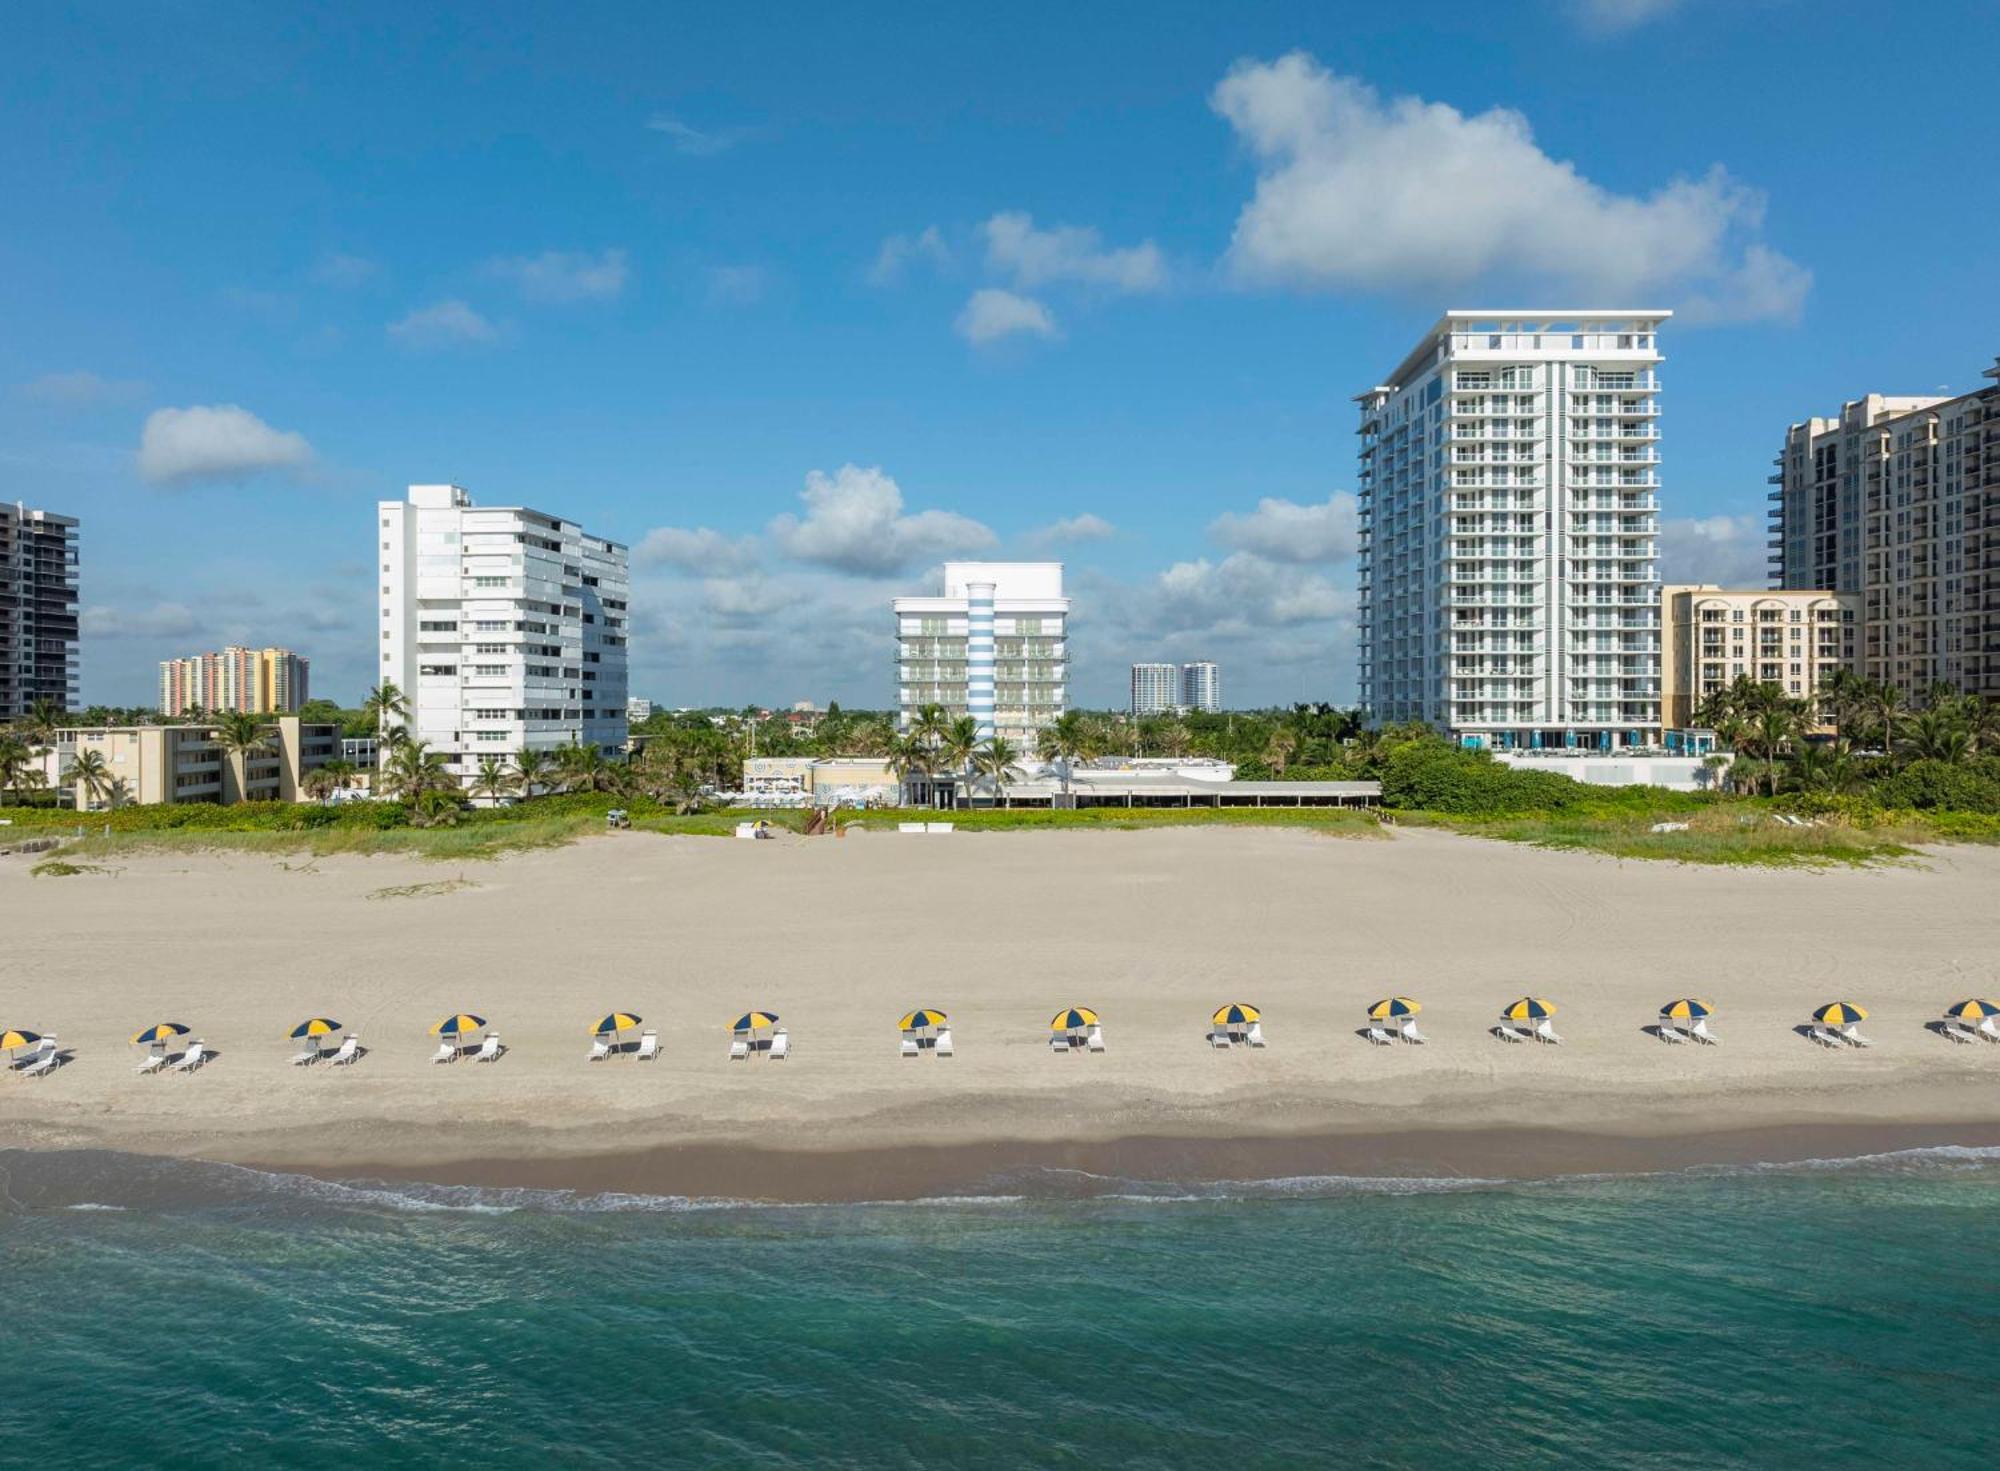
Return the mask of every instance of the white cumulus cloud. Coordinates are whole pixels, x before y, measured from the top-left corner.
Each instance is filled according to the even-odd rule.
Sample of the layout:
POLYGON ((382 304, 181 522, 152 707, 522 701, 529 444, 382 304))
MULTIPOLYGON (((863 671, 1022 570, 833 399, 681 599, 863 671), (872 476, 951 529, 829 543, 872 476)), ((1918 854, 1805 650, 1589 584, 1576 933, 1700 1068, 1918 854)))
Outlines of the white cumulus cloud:
POLYGON ((1054 317, 1044 305, 1035 299, 997 288, 983 288, 973 293, 955 321, 955 331, 974 346, 983 346, 1020 333, 1047 338, 1055 336, 1057 331, 1054 317))
POLYGON ((426 349, 489 343, 498 339, 498 330, 490 321, 461 300, 454 299, 416 310, 388 326, 386 331, 392 339, 409 348, 426 349))
POLYGON ((627 254, 623 249, 607 249, 599 253, 550 251, 538 255, 491 260, 486 266, 487 275, 509 281, 529 300, 556 303, 615 298, 625 288, 629 273, 627 254))
POLYGON ((931 225, 915 235, 897 233, 884 238, 868 273, 869 282, 879 286, 892 285, 901 280, 909 267, 915 264, 926 264, 940 271, 952 265, 952 251, 936 225, 931 225))
POLYGON ((179 485, 207 481, 242 479, 269 472, 296 472, 310 465, 314 452, 300 433, 276 429, 236 404, 157 409, 143 425, 137 463, 143 477, 158 484, 179 485))
POLYGON ((1769 585, 1768 525, 1761 517, 1747 515, 1719 515, 1703 518, 1672 518, 1662 521, 1660 537, 1661 574, 1668 583, 1712 583, 1731 588, 1759 588, 1769 585))
POLYGON ((905 515, 899 485, 879 468, 846 464, 830 475, 816 469, 808 474, 801 498, 807 508, 803 517, 788 513, 775 518, 768 527, 774 543, 791 559, 861 576, 884 576, 943 555, 972 552, 992 546, 998 540, 987 526, 957 513, 933 509, 905 515))
POLYGON ((991 217, 981 228, 986 240, 988 268, 1010 277, 1018 285, 1030 290, 1053 282, 1077 282, 1125 292, 1152 292, 1166 286, 1168 274, 1163 255, 1152 241, 1125 248, 1107 248, 1096 229, 1069 225, 1039 230, 1026 212, 1001 212, 991 217))
POLYGON ((1344 562, 1356 555, 1358 532, 1358 501, 1350 492, 1335 492, 1323 503, 1304 505, 1282 498, 1262 497, 1253 512, 1224 514, 1209 524, 1208 533, 1217 544, 1256 554, 1277 562, 1304 564, 1344 562))
POLYGON ((1232 125, 1258 166, 1257 187, 1237 219, 1226 263, 1239 282, 1316 289, 1382 289, 1434 293, 1476 284, 1560 292, 1594 303, 1671 307, 1684 296, 1701 303, 1709 319, 1797 318, 1811 275, 1761 241, 1764 197, 1716 166, 1698 178, 1677 178, 1642 196, 1616 194, 1541 150, 1524 115, 1503 107, 1472 115, 1413 96, 1385 98, 1361 80, 1332 73, 1302 51, 1270 62, 1240 61, 1213 91, 1211 106, 1232 125))
POLYGON ((637 566, 668 567, 704 575, 726 575, 748 569, 755 562, 755 544, 752 538, 733 538, 709 528, 691 528, 662 527, 649 530, 631 551, 632 560, 637 566))
POLYGON ((1116 527, 1107 520, 1093 513, 1086 512, 1073 516, 1060 518, 1054 522, 1029 532, 1025 539, 1032 546, 1047 547, 1108 539, 1116 534, 1116 527))

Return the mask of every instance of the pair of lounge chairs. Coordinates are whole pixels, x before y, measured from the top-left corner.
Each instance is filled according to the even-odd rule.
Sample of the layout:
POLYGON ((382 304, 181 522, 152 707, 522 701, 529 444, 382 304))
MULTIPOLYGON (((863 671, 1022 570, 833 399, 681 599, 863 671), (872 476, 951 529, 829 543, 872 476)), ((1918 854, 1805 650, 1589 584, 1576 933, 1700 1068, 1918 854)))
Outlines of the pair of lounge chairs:
POLYGON ((1822 1023, 1814 1023, 1808 1033, 1810 1040, 1831 1050, 1846 1046, 1866 1048, 1873 1044, 1860 1034, 1854 1023, 1847 1023, 1834 1028, 1822 1023))
POLYGON ((1390 1045, 1398 1041, 1421 1045, 1429 1040, 1421 1033, 1414 1017, 1404 1017, 1394 1030, 1377 1022, 1371 1022, 1364 1032, 1366 1039, 1372 1044, 1380 1046, 1390 1045))
POLYGON ((1720 1040, 1708 1030, 1706 1018, 1695 1018, 1690 1026, 1683 1027, 1663 1017, 1655 1029, 1658 1039, 1666 1043, 1680 1045, 1692 1042, 1707 1045, 1716 1045, 1720 1040))
POLYGON ((1102 1053, 1107 1050, 1101 1026, 1091 1026, 1080 1039, 1073 1033, 1055 1033, 1050 1038, 1052 1052, 1067 1053, 1079 1050, 1079 1042, 1082 1049, 1094 1053, 1102 1053))
MULTIPOLYGON (((788 1032, 781 1028, 774 1032, 767 1047, 755 1049, 762 1052, 771 1060, 784 1060, 788 1058, 790 1045, 788 1032)), ((729 1055, 730 1060, 746 1060, 753 1050, 749 1041, 745 1039, 737 1039, 732 1042, 729 1055)))
POLYGON ((1561 1045, 1562 1039, 1555 1031, 1550 1018, 1542 1017, 1531 1029, 1503 1019, 1494 1029, 1496 1035, 1511 1043, 1535 1041, 1552 1045, 1561 1045))
POLYGON ((1263 1049, 1267 1044, 1259 1021, 1244 1028, 1236 1029, 1214 1028, 1208 1035, 1211 1047, 1218 1050, 1226 1049, 1239 1042, 1252 1048, 1263 1049))
POLYGON ((362 1051, 357 1035, 345 1034, 340 1047, 330 1053, 320 1048, 303 1049, 290 1060, 293 1066, 306 1066, 326 1061, 336 1066, 348 1066, 357 1061, 362 1051))
POLYGON ((24 1077, 45 1077, 60 1064, 59 1045, 54 1035, 43 1035, 33 1050, 13 1064, 13 1071, 24 1077))
POLYGON ((203 1041, 196 1039, 182 1054, 174 1055, 161 1051, 153 1053, 135 1069, 141 1075, 155 1074, 164 1071, 190 1073, 202 1067, 210 1055, 203 1041))
POLYGON ((481 1046, 468 1052, 452 1041, 442 1042, 431 1060, 434 1064, 455 1062, 462 1056, 469 1055, 473 1061, 490 1062, 498 1059, 506 1050, 500 1040, 498 1033, 489 1031, 485 1034, 481 1046))
MULTIPOLYGON (((656 1031, 648 1030, 642 1033, 634 1058, 638 1061, 658 1060, 659 1052, 659 1039, 656 1031)), ((594 1038, 588 1060, 594 1062, 604 1060, 611 1056, 615 1050, 614 1043, 605 1036, 594 1038)))
POLYGON ((1970 1025, 1955 1018, 1948 1018, 1941 1025, 1941 1033, 1955 1043, 1967 1044, 1977 1041, 2000 1043, 2000 1018, 1986 1016, 1976 1025, 1970 1025))
MULTIPOLYGON (((949 1057, 954 1055, 954 1046, 951 1030, 945 1027, 937 1032, 931 1049, 937 1056, 949 1057)), ((906 1037, 901 1040, 900 1055, 904 1057, 918 1057, 925 1050, 918 1039, 906 1037)))

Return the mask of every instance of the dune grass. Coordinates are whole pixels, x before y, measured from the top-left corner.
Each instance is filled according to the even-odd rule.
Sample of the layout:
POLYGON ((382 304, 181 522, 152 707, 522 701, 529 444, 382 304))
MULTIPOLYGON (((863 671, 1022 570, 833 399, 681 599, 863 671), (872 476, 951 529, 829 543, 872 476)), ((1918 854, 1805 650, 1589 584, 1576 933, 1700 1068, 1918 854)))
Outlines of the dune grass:
POLYGON ((894 831, 899 823, 911 821, 951 822, 958 831, 1002 831, 1065 829, 1125 830, 1190 826, 1308 827, 1335 836, 1374 837, 1384 836, 1377 815, 1370 811, 1324 807, 1278 808, 1138 808, 1105 807, 1077 809, 968 809, 944 811, 886 809, 846 815, 844 825, 866 829, 894 831))
POLYGON ((1652 818, 1624 813, 1565 813, 1482 819, 1439 819, 1436 823, 1470 835, 1549 848, 1598 853, 1617 858, 1729 866, 1798 867, 1857 867, 1916 858, 1920 845, 1946 841, 1934 826, 1914 818, 1861 825, 1832 821, 1800 828, 1779 823, 1768 810, 1727 807, 1698 813, 1673 815, 1670 821, 1687 823, 1685 830, 1654 833, 1652 818))

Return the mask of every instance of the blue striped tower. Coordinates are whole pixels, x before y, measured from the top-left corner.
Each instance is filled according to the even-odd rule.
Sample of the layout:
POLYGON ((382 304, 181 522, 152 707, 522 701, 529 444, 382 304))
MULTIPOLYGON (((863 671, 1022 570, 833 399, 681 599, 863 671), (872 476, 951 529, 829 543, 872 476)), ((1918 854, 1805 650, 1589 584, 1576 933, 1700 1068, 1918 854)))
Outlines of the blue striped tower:
POLYGON ((995 657, 994 624, 995 584, 988 582, 967 584, 968 618, 966 655, 967 709, 976 726, 981 739, 991 739, 995 733, 995 657))

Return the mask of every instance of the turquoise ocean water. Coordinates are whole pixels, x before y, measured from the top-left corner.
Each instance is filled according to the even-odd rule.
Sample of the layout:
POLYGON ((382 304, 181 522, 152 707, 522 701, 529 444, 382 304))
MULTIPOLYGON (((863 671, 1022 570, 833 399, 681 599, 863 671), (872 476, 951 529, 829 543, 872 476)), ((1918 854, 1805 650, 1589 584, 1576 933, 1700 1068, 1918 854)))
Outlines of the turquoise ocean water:
POLYGON ((996 1183, 992 1199, 778 1209, 646 1198, 332 1185, 223 1167, 106 1155, 0 1153, 0 1460, 32 1465, 517 1465, 1297 1467, 1989 1467, 2000 1463, 2000 1163, 1993 1151, 1936 1150, 1829 1164, 1528 1184, 1303 1180, 1185 1190, 1053 1174, 996 1183))

